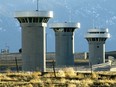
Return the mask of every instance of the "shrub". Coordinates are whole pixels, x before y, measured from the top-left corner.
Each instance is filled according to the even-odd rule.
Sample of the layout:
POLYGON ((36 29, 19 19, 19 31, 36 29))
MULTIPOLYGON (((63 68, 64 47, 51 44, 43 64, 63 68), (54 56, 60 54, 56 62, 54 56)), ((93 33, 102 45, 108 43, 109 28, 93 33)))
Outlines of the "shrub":
POLYGON ((28 84, 28 85, 25 86, 27 87, 33 87, 33 85, 32 84, 28 84))
POLYGON ((72 78, 76 76, 76 74, 73 68, 64 68, 63 70, 65 74, 66 77, 68 77, 72 78))
POLYGON ((34 79, 30 80, 30 83, 41 83, 43 82, 39 79, 34 79))
POLYGON ((76 84, 68 84, 68 87, 76 87, 76 84))
POLYGON ((66 79, 62 78, 60 79, 60 83, 66 83, 66 79))
POLYGON ((57 77, 65 77, 65 72, 63 70, 59 70, 57 74, 56 73, 57 77))
POLYGON ((34 72, 33 71, 32 76, 40 76, 41 74, 41 72, 34 72))
POLYGON ((99 75, 97 73, 93 72, 91 76, 92 79, 98 79, 99 75))
POLYGON ((50 78, 46 78, 48 79, 45 79, 45 82, 49 84, 53 82, 52 81, 50 78))
POLYGON ((84 79, 84 74, 80 73, 77 75, 78 79, 84 79))

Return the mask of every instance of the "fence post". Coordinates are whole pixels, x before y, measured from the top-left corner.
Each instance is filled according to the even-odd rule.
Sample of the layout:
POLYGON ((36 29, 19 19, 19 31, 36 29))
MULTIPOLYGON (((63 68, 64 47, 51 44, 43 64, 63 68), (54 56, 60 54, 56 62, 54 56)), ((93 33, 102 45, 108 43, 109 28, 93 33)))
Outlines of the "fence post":
POLYGON ((16 56, 15 58, 16 68, 17 72, 19 72, 17 60, 16 56))

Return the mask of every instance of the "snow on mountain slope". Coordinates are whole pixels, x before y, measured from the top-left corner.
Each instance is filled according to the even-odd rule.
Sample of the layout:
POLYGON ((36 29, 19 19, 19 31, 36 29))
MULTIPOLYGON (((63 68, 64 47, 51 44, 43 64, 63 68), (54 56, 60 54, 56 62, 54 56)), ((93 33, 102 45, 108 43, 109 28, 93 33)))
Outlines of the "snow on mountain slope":
MULTIPOLYGON (((116 42, 115 36, 116 37, 115 31, 116 25, 116 10, 115 5, 116 1, 114 0, 39 0, 37 1, 39 1, 39 10, 50 10, 54 11, 54 18, 50 19, 49 23, 56 22, 80 22, 81 24, 81 29, 75 31, 75 51, 77 52, 88 51, 88 44, 86 40, 84 39, 84 35, 89 28, 98 27, 108 27, 111 34, 111 38, 106 42, 106 50, 116 50, 115 44, 116 42)), ((11 51, 18 51, 18 50, 21 46, 21 29, 17 20, 15 19, 14 18, 14 13, 15 11, 36 10, 36 2, 37 0, 5 0, 1 0, 0 3, 0 49, 4 48, 6 43, 10 48, 11 51)), ((54 32, 48 28, 47 31, 47 38, 48 36, 47 43, 47 51, 55 51, 55 42, 50 43, 52 42, 50 41, 54 41, 54 32)))

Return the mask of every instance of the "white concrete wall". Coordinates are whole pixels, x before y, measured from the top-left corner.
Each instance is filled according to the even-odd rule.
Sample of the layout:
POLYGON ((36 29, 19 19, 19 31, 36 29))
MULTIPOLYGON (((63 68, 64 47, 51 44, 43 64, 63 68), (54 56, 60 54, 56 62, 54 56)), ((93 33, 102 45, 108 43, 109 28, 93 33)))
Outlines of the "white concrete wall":
POLYGON ((73 49, 74 44, 73 39, 74 35, 73 37, 73 32, 55 32, 55 42, 56 46, 55 44, 56 50, 56 66, 73 66, 74 64, 74 54, 73 56, 74 50, 73 51, 74 47, 73 49))
POLYGON ((105 63, 105 42, 104 41, 100 42, 90 41, 89 44, 89 59, 90 63, 95 64, 105 63))
POLYGON ((45 72, 46 68, 46 54, 45 56, 46 51, 46 47, 45 42, 46 44, 45 40, 46 41, 45 31, 46 25, 45 23, 23 23, 21 24, 22 30, 22 53, 23 67, 22 67, 24 71, 34 71, 39 70, 43 72, 45 72))

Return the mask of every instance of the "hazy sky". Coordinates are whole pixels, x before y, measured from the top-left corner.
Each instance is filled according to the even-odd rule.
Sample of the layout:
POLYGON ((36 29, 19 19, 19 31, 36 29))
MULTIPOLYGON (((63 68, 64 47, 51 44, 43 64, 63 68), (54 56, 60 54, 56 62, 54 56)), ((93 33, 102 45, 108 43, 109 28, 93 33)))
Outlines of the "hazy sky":
MULTIPOLYGON (((49 23, 56 22, 79 22, 81 23, 81 27, 80 29, 75 31, 75 51, 77 52, 81 52, 88 51, 88 44, 86 40, 85 41, 84 36, 88 29, 92 28, 94 23, 95 28, 96 27, 101 28, 109 28, 109 31, 111 35, 111 38, 106 41, 106 49, 107 51, 116 50, 116 45, 115 47, 116 41, 115 37, 116 37, 115 31, 116 27, 116 10, 115 6, 116 0, 39 0, 39 10, 49 10, 54 11, 54 18, 50 19, 49 22, 49 23)), ((21 48, 21 30, 20 26, 18 22, 14 17, 15 10, 16 11, 25 11, 36 10, 36 0, 0 0, 0 49, 5 49, 3 48, 9 47, 10 51, 13 52, 18 52, 18 49, 21 48)), ((46 31, 47 33, 47 51, 52 52, 50 51, 55 51, 55 42, 54 33, 52 29, 48 29, 50 28, 48 26, 46 31)))

